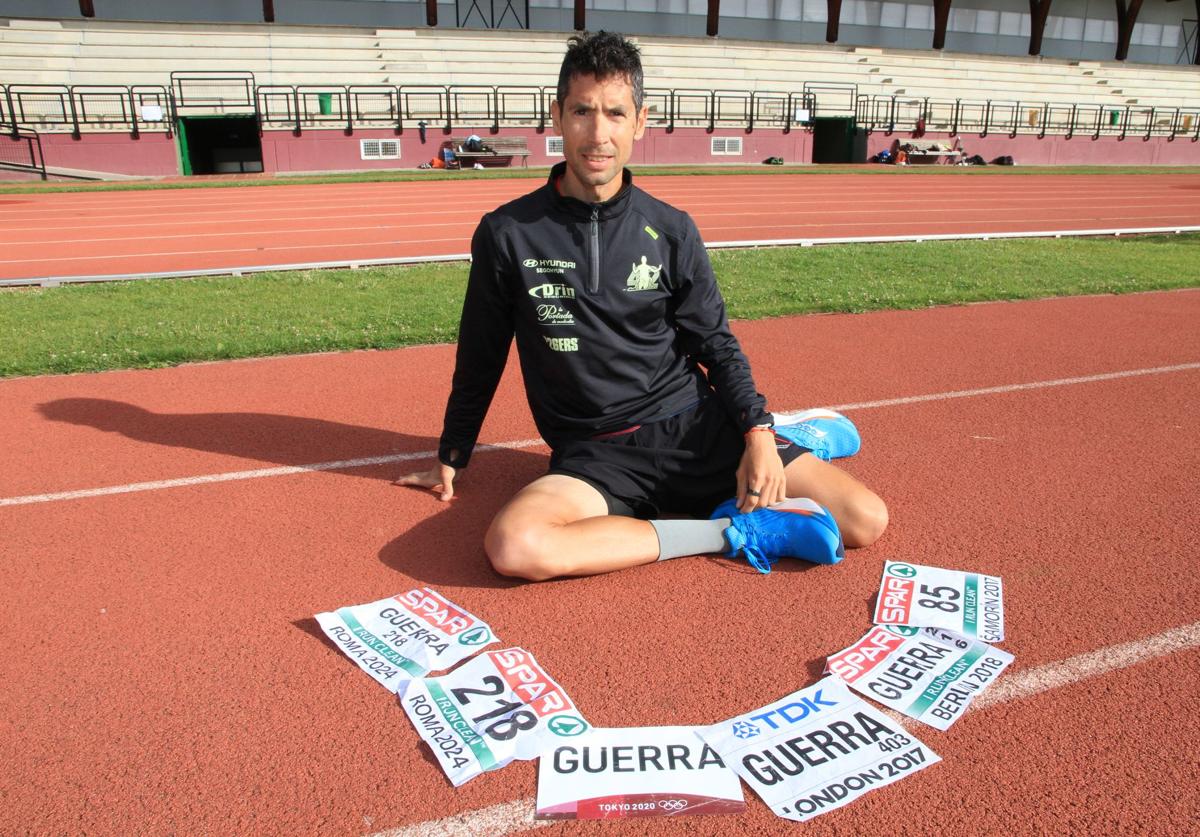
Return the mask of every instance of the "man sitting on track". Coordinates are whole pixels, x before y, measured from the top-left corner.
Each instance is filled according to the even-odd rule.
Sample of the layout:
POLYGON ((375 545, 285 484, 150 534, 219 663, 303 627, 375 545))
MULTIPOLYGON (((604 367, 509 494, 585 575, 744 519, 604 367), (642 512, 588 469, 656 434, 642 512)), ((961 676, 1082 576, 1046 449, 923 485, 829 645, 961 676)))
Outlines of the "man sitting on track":
POLYGON ((531 412, 552 453, 548 473, 521 490, 495 517, 485 537, 485 550, 498 573, 534 580, 595 574, 686 555, 741 552, 763 573, 783 555, 831 564, 843 557, 843 545, 866 546, 878 539, 887 524, 887 508, 876 494, 826 460, 858 451, 858 434, 848 419, 829 411, 810 411, 797 423, 775 427, 726 318, 724 304, 696 226, 690 217, 635 188, 626 164, 646 125, 641 59, 635 46, 617 34, 572 36, 560 73, 552 121, 563 138, 564 163, 555 165, 545 186, 484 216, 472 239, 472 262, 460 328, 456 366, 435 468, 401 477, 398 484, 431 487, 444 501, 453 497, 456 472, 466 467, 515 335, 531 412), (659 519, 662 514, 685 514, 697 519, 659 519))

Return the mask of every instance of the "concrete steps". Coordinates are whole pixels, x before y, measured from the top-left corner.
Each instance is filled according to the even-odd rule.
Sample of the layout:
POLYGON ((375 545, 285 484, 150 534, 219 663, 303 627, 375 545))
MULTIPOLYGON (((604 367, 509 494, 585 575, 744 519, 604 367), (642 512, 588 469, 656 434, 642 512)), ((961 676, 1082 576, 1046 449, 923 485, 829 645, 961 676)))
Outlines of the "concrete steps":
MULTIPOLYGON (((220 25, 128 23, 84 20, 34 21, 0 19, 0 84, 64 84, 169 85, 172 70, 251 71, 263 85, 497 85, 513 87, 553 87, 566 38, 564 33, 464 30, 330 28, 251 24, 220 25)), ((1194 68, 1168 68, 1095 61, 1066 61, 818 44, 787 44, 700 38, 637 36, 645 58, 647 88, 798 93, 808 84, 856 87, 859 95, 952 100, 1151 107, 1200 107, 1200 76, 1194 68)))

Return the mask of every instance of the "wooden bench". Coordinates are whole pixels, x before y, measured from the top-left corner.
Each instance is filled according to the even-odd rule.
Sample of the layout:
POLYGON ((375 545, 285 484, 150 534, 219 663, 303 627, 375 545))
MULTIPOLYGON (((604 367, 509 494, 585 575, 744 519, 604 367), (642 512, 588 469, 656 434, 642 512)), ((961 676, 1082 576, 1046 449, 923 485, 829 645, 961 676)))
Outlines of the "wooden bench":
POLYGON ((909 141, 899 142, 897 151, 905 152, 909 163, 925 162, 930 163, 939 163, 944 161, 952 164, 961 159, 963 153, 961 148, 944 148, 945 143, 935 142, 909 141))
POLYGON ((529 152, 526 136, 515 137, 487 137, 481 138, 485 151, 464 151, 467 137, 451 138, 449 147, 457 158, 466 166, 477 161, 484 165, 491 163, 497 166, 510 164, 513 158, 520 157, 523 164, 527 167, 527 159, 529 152))

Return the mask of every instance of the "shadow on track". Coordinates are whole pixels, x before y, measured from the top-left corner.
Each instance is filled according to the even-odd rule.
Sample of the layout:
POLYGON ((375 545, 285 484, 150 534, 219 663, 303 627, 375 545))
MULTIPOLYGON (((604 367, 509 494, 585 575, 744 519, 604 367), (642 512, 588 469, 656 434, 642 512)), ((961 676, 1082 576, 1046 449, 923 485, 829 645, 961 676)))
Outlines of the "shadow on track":
MULTIPOLYGON (((335 470, 376 479, 392 479, 410 471, 431 466, 438 439, 312 418, 250 412, 228 413, 157 413, 126 402, 94 398, 64 398, 37 405, 40 413, 49 420, 91 427, 142 442, 230 455, 285 466, 299 466, 392 455, 429 453, 429 459, 404 460, 372 468, 359 467, 335 470)), ((517 451, 503 451, 503 458, 545 462, 545 456, 517 451)))
MULTIPOLYGON (((429 452, 430 457, 376 465, 324 470, 391 482, 402 474, 432 466, 438 439, 311 418, 259 413, 157 413, 123 401, 92 398, 66 398, 39 404, 38 409, 45 418, 120 434, 135 441, 223 454, 285 466, 301 466, 374 457, 429 452)), ((519 584, 494 573, 481 547, 487 525, 503 504, 523 486, 545 473, 548 459, 544 452, 503 449, 478 452, 456 482, 457 496, 383 546, 378 556, 385 565, 425 585, 506 588, 519 584)), ((395 486, 397 507, 426 489, 395 486)))
MULTIPOLYGON (((461 472, 455 480, 455 497, 436 512, 423 518, 386 545, 379 552, 379 560, 388 567, 416 580, 436 587, 453 586, 505 589, 529 583, 500 576, 492 568, 483 549, 484 535, 492 519, 504 504, 523 487, 544 474, 549 463, 546 454, 506 450, 494 450, 473 456, 469 468, 461 472)), ((418 492, 425 489, 397 487, 401 491, 418 492)))

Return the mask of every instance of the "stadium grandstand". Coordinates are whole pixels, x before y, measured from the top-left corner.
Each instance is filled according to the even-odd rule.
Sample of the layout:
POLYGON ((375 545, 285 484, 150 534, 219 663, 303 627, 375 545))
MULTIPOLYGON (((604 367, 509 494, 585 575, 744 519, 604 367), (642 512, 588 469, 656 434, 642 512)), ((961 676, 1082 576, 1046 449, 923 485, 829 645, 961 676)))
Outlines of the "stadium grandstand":
POLYGON ((561 155, 548 112, 567 33, 606 28, 631 34, 645 55, 650 127, 633 163, 758 163, 775 156, 789 163, 854 163, 906 144, 911 161, 938 164, 1009 156, 1022 164, 1192 164, 1200 162, 1200 0, 706 0, 242 0, 0 0, 0 176, 147 177, 258 172, 277 173, 416 168, 476 133, 492 148, 481 165, 550 165, 561 155))

